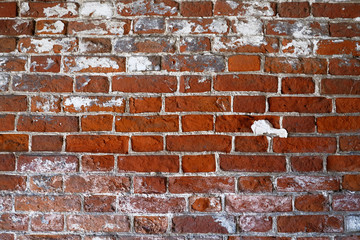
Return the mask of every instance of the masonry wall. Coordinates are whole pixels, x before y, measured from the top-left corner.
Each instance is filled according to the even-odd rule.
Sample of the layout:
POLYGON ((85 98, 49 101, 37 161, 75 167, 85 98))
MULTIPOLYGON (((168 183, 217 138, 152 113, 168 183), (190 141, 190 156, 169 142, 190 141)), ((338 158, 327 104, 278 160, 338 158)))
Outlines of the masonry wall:
POLYGON ((155 239, 308 240, 360 240, 360 4, 358 0, 272 1, 261 0, 253 1, 221 0, 203 1, 171 0, 126 0, 97 2, 81 0, 55 2, 51 0, 27 1, 0 1, 0 215, 0 240, 68 239, 72 240, 155 239))

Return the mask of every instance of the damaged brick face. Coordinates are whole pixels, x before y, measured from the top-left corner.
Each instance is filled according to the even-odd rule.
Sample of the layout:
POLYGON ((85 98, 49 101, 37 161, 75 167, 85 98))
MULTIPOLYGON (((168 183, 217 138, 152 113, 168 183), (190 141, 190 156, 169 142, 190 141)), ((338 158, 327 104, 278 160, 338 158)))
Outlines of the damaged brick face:
POLYGON ((360 2, 355 0, 71 0, 0 0, 0 240, 104 240, 139 239, 286 240, 360 240, 360 2))

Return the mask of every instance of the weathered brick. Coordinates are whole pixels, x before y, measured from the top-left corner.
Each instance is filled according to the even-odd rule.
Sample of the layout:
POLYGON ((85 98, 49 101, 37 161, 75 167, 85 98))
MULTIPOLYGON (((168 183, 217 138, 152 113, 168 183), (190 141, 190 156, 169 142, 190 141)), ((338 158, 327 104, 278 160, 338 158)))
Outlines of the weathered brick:
POLYGON ((64 57, 64 72, 100 72, 104 73, 111 72, 125 72, 125 58, 121 57, 114 56, 104 57, 96 57, 84 56, 76 57, 71 56, 67 57, 64 57))
POLYGON ((169 177, 169 191, 172 193, 226 193, 230 193, 235 191, 235 183, 233 178, 229 177, 188 177, 169 177))
POLYGON ((225 69, 225 64, 223 56, 205 55, 170 55, 162 57, 162 69, 172 72, 184 71, 201 72, 223 72, 225 69))
POLYGON ((340 180, 338 177, 324 176, 286 176, 282 177, 277 177, 277 190, 283 192, 302 192, 323 191, 335 191, 339 190, 340 186, 340 180))
POLYGON ((341 136, 339 140, 339 146, 341 151, 360 151, 360 136, 341 136))
POLYGON ((217 116, 216 119, 215 126, 215 130, 218 132, 252 132, 251 127, 251 126, 255 121, 260 120, 268 120, 275 128, 279 128, 279 117, 275 116, 267 115, 269 116, 258 116, 238 115, 223 115, 221 116, 217 116))
POLYGON ((360 191, 360 175, 344 175, 343 179, 342 184, 343 189, 353 191, 360 191))
POLYGON ((274 53, 279 51, 279 46, 278 39, 271 37, 263 37, 261 32, 262 32, 262 24, 254 30, 253 23, 253 17, 251 21, 247 21, 248 27, 244 29, 244 22, 232 22, 233 27, 233 31, 240 32, 240 34, 244 34, 244 36, 229 36, 215 37, 213 41, 212 50, 219 52, 226 52, 249 53, 274 53), (257 36, 253 36, 253 34, 257 34, 257 36), (250 31, 251 35, 248 35, 250 31), (254 33, 255 30, 258 31, 254 33))
POLYGON ((259 4, 255 2, 240 2, 233 0, 217 0, 215 5, 214 8, 214 14, 216 15, 235 16, 259 16, 257 17, 266 16, 273 16, 274 14, 274 7, 275 6, 270 3, 259 4))
POLYGON ((75 35, 73 36, 82 35, 86 35, 84 36, 93 35, 99 35, 97 34, 106 35, 113 35, 120 36, 128 34, 130 30, 130 20, 117 20, 113 19, 112 21, 93 20, 87 21, 71 21, 68 23, 67 32, 68 35, 75 35))
POLYGON ((35 156, 29 155, 20 155, 17 162, 17 167, 18 171, 23 172, 33 172, 40 173, 57 172, 59 173, 74 172, 78 171, 78 161, 77 157, 73 156, 61 155, 56 156, 56 155, 43 156, 33 155, 35 156))
POLYGON ((1 174, 0 177, 0 190, 10 191, 14 191, 18 190, 19 191, 24 191, 26 188, 26 180, 27 178, 23 176, 11 175, 7 175, 1 174))
POLYGON ((221 234, 228 233, 235 233, 236 229, 236 225, 233 217, 227 216, 175 216, 172 221, 174 226, 172 228, 175 233, 223 233, 221 234), (220 223, 227 223, 223 224, 220 223), (221 219, 221 221, 218 220, 221 219))
POLYGON ((132 150, 138 152, 151 152, 162 151, 163 149, 163 137, 161 136, 132 136, 131 139, 132 150))
POLYGON ((117 39, 114 46, 114 51, 120 53, 135 53, 139 52, 144 53, 158 53, 162 52, 171 53, 175 52, 175 40, 170 38, 160 37, 155 37, 157 38, 151 37, 140 37, 142 38, 136 37, 123 37, 118 39, 117 39))
POLYGON ((38 20, 36 23, 36 32, 34 32, 38 35, 42 35, 43 34, 45 35, 62 34, 62 35, 66 33, 67 22, 66 21, 54 20, 38 20))
POLYGON ((283 17, 298 18, 304 18, 309 16, 310 14, 310 4, 307 2, 283 2, 278 5, 278 12, 279 16, 283 17))
POLYGON ((24 2, 21 6, 22 9, 21 14, 22 17, 45 18, 71 18, 78 17, 78 5, 75 3, 60 3, 28 2, 24 2))
POLYGON ((32 115, 21 115, 18 121, 17 129, 21 131, 36 132, 77 132, 79 129, 78 118, 69 116, 52 116, 32 115))
POLYGON ((80 41, 79 46, 79 51, 82 53, 110 53, 112 49, 111 40, 107 38, 84 38, 80 41))
POLYGON ((16 36, 17 35, 33 35, 35 25, 33 20, 18 19, 16 20, 5 19, 7 20, 0 20, 0 35, 16 36))
POLYGON ((102 196, 100 195, 96 196, 92 195, 92 196, 85 197, 84 202, 84 210, 87 212, 115 212, 116 206, 116 197, 114 196, 102 196))
POLYGON ((32 38, 22 38, 18 40, 18 48, 19 52, 26 53, 42 53, 46 54, 51 53, 53 52, 57 54, 62 53, 70 53, 74 52, 78 50, 78 40, 75 38, 39 38, 36 37, 32 38))
POLYGON ((3 114, 5 115, 0 115, 0 131, 13 131, 15 126, 15 115, 5 114, 7 115, 3 114))
POLYGON ((312 12, 314 17, 319 17, 338 18, 353 18, 360 17, 360 4, 356 3, 316 3, 312 5, 312 12))
POLYGON ((207 17, 212 16, 212 7, 213 9, 212 3, 211 1, 207 1, 199 2, 191 1, 193 2, 182 2, 180 6, 180 14, 185 17, 207 17))
POLYGON ((312 79, 313 78, 297 77, 288 77, 282 79, 282 93, 287 94, 301 94, 314 93, 315 89, 315 85, 312 79))
POLYGON ((227 195, 226 198, 226 210, 229 212, 254 212, 258 213, 263 212, 290 212, 292 209, 291 201, 291 197, 286 196, 264 195, 227 195))
POLYGON ((324 195, 320 194, 318 195, 305 195, 299 196, 295 198, 295 207, 297 210, 309 212, 316 212, 329 211, 328 200, 324 195))
POLYGON ((87 172, 98 171, 109 171, 113 170, 114 166, 114 157, 111 155, 84 155, 81 160, 82 170, 87 172))
POLYGON ((249 177, 243 176, 245 177, 240 177, 239 180, 238 185, 239 191, 244 192, 272 192, 273 188, 273 185, 270 177, 263 176, 257 177, 247 176, 249 177))
POLYGON ((338 155, 334 155, 332 156, 328 156, 327 161, 327 170, 329 171, 348 172, 353 172, 360 171, 360 156, 358 155, 352 155, 348 156, 342 155, 344 156, 338 155))
POLYGON ((113 91, 128 92, 143 92, 162 93, 166 93, 175 92, 177 84, 176 77, 170 76, 165 76, 156 75, 158 76, 146 75, 123 75, 119 76, 114 76, 112 79, 113 91))
POLYGON ((124 98, 120 97, 98 96, 77 96, 71 95, 73 96, 64 97, 63 101, 64 111, 69 112, 125 112, 125 103, 124 98))
POLYGON ((182 37, 180 43, 180 52, 197 52, 210 51, 211 47, 211 43, 210 38, 206 37, 182 37))
POLYGON ((244 74, 246 75, 217 75, 214 81, 214 89, 218 91, 250 91, 271 92, 276 92, 278 83, 277 77, 272 76, 258 75, 250 75, 244 74))
POLYGON ((139 233, 148 234, 158 234, 165 233, 167 229, 168 225, 168 221, 167 217, 146 216, 135 216, 134 219, 134 224, 135 232, 139 233))
POLYGON ((13 84, 12 86, 15 91, 34 92, 72 92, 73 80, 71 77, 58 75, 54 76, 46 75, 34 75, 25 74, 21 75, 16 75, 13 79, 13 84))
POLYGON ((0 171, 14 171, 15 169, 15 156, 12 154, 0 154, 0 171))
POLYGON ((156 15, 163 16, 172 16, 177 14, 178 10, 178 4, 176 1, 172 0, 157 0, 159 1, 153 0, 148 1, 146 0, 124 0, 126 1, 122 1, 117 4, 117 9, 118 13, 122 16, 132 16, 145 15, 158 16, 156 15))
POLYGON ((0 72, 12 72, 25 71, 26 69, 25 70, 26 61, 27 61, 26 57, 19 57, 13 56, 11 57, 0 57, 0 72))
POLYGON ((210 151, 229 152, 231 149, 231 137, 222 135, 183 135, 181 136, 167 136, 166 139, 167 144, 166 148, 170 151, 178 151, 197 152, 210 151))
POLYGON ((62 192, 63 181, 61 175, 49 176, 41 175, 37 175, 39 176, 34 176, 30 177, 30 188, 32 192, 45 193, 57 193, 62 192))
POLYGON ((124 136, 106 135, 68 135, 66 138, 66 151, 73 152, 93 152, 98 153, 102 152, 109 153, 128 153, 128 145, 129 137, 124 136))
POLYGON ((290 20, 291 21, 279 21, 275 20, 273 21, 269 21, 266 27, 266 33, 269 35, 288 36, 296 38, 309 38, 322 36, 323 37, 329 35, 329 29, 327 23, 322 23, 314 21, 307 22, 290 20))
POLYGON ((229 30, 229 25, 227 20, 219 18, 215 18, 211 19, 209 18, 187 19, 179 19, 173 18, 168 20, 168 23, 169 31, 174 34, 226 34, 229 30))
POLYGON ((195 92, 208 92, 211 90, 211 86, 212 78, 207 76, 186 75, 185 75, 180 77, 180 92, 188 93, 195 92))
POLYGON ((61 57, 59 56, 33 56, 31 57, 30 70, 32 72, 46 72, 59 73, 60 71, 61 57))
POLYGON ((137 33, 141 34, 160 33, 164 33, 165 29, 165 22, 164 18, 157 18, 145 17, 141 17, 134 20, 134 32, 137 33))
POLYGON ((239 217, 239 227, 241 232, 266 232, 271 230, 272 228, 272 218, 267 216, 260 216, 244 215, 239 217))
POLYGON ((35 96, 31 98, 31 111, 34 112, 60 112, 61 110, 61 98, 58 96, 48 95, 45 95, 41 96, 35 96))
POLYGON ((174 115, 158 115, 154 116, 145 116, 147 117, 139 116, 123 116, 115 118, 115 128, 117 132, 177 132, 179 128, 178 116, 174 115))
POLYGON ((227 171, 253 172, 284 172, 286 169, 286 162, 284 156, 268 156, 236 155, 220 155, 220 166, 222 170, 227 171))
POLYGON ((321 117, 317 118, 317 122, 318 132, 321 133, 338 133, 355 132, 359 131, 360 127, 360 125, 358 124, 360 120, 360 116, 331 116, 327 117, 321 117))
POLYGON ((79 196, 55 196, 43 195, 39 196, 25 195, 15 196, 15 209, 18 211, 39 211, 50 212, 48 211, 57 212, 67 212, 80 211, 81 207, 81 200, 79 196))
POLYGON ((63 215, 51 214, 37 214, 31 217, 31 229, 34 231, 44 231, 42 232, 49 231, 62 231, 64 228, 64 217, 63 215))
POLYGON ((14 152, 23 151, 27 151, 28 149, 29 136, 24 134, 0 134, 0 151, 9 151, 14 152))
POLYGON ((332 233, 337 232, 343 232, 343 216, 315 215, 302 215, 300 216, 279 216, 277 219, 278 227, 278 231, 281 232, 293 233, 298 232, 318 232, 322 233, 323 232, 327 233, 328 232, 332 233))
POLYGON ((16 39, 14 38, 0 38, 0 52, 3 53, 8 53, 13 52, 16 48, 16 39))
POLYGON ((333 210, 338 211, 359 211, 360 209, 360 195, 358 194, 338 194, 333 196, 332 206, 333 210))
POLYGON ((98 231, 105 232, 128 232, 130 229, 130 223, 128 217, 119 215, 71 215, 67 217, 67 226, 70 231, 81 232, 100 232, 98 231))
POLYGON ((322 170, 323 168, 323 159, 319 156, 293 156, 295 157, 291 157, 291 166, 293 171, 304 172, 317 172, 322 170))
POLYGON ((333 37, 355 37, 360 36, 360 24, 355 22, 342 22, 338 23, 330 23, 330 35, 333 37))
POLYGON ((121 193, 128 192, 130 187, 130 181, 128 177, 114 176, 101 176, 95 175, 77 176, 65 176, 64 187, 65 192, 74 193, 121 193))
POLYGON ((302 153, 310 152, 325 153, 334 153, 336 150, 336 139, 329 137, 292 137, 288 138, 274 138, 273 147, 274 152, 283 153, 297 153, 295 152, 302 153))
POLYGON ((150 213, 179 213, 184 212, 186 207, 184 198, 166 197, 168 198, 160 197, 147 197, 133 196, 131 197, 125 197, 119 198, 119 203, 118 207, 119 207, 118 211, 124 213, 145 213, 143 212, 150 213))
POLYGON ((134 192, 137 193, 157 194, 165 193, 166 191, 166 178, 164 177, 143 177, 137 176, 139 177, 134 177, 134 192))
POLYGON ((101 76, 95 76, 89 75, 91 76, 80 76, 76 77, 75 86, 75 91, 80 92, 98 92, 105 93, 109 92, 109 82, 107 77, 101 76))
POLYGON ((272 73, 283 73, 306 74, 327 74, 327 62, 325 59, 305 58, 294 58, 274 57, 265 57, 265 71, 272 73))
POLYGON ((221 206, 221 202, 220 198, 216 197, 203 197, 194 196, 190 197, 189 201, 191 208, 192 211, 205 212, 217 212, 221 211, 222 207, 221 206))
POLYGON ((15 231, 26 231, 28 228, 30 218, 29 218, 28 214, 27 214, 6 213, 5 213, 0 216, 0 227, 2 230, 15 231))

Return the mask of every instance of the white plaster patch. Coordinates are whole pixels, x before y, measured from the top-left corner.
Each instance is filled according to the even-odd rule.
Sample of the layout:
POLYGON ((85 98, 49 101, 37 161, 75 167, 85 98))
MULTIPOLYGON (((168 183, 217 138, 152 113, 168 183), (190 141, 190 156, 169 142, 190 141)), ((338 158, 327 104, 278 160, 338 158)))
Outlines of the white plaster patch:
POLYGON ((25 47, 23 43, 20 43, 19 47, 21 52, 26 52, 24 53, 31 51, 32 47, 36 53, 48 53, 53 52, 55 46, 57 46, 61 47, 60 53, 61 52, 65 52, 69 50, 72 46, 72 44, 75 40, 76 39, 67 38, 59 39, 44 38, 40 39, 31 39, 31 40, 30 44, 34 46, 25 47))
POLYGON ((239 5, 239 3, 232 0, 226 0, 226 2, 233 10, 237 8, 239 5))
POLYGON ((287 138, 288 134, 286 130, 287 129, 277 129, 273 128, 272 124, 267 120, 257 120, 252 124, 251 128, 255 135, 261 135, 268 134, 278 136, 281 138, 287 138))
POLYGON ((223 227, 227 229, 228 233, 235 233, 236 229, 236 224, 233 219, 225 216, 213 216, 214 221, 218 223, 223 227))
POLYGON ((38 30, 38 33, 41 33, 46 32, 46 33, 50 32, 56 34, 56 33, 60 33, 64 31, 65 25, 62 21, 56 21, 56 22, 52 24, 46 23, 44 24, 44 28, 40 30, 38 30))
POLYGON ((95 18, 102 17, 107 18, 111 18, 113 15, 112 5, 110 3, 92 2, 84 2, 82 5, 80 12, 80 15, 84 17, 90 17, 95 18))
POLYGON ((97 102, 99 100, 97 99, 93 99, 85 97, 79 97, 74 96, 67 98, 64 102, 64 106, 68 107, 73 106, 74 109, 78 111, 82 110, 82 108, 91 106, 97 102))
POLYGON ((10 77, 9 75, 1 74, 0 75, 0 91, 6 91, 7 89, 7 87, 10 81, 10 77))
POLYGON ((118 7, 118 11, 121 12, 125 9, 130 9, 130 12, 135 14, 138 15, 143 15, 147 13, 153 13, 161 15, 166 14, 166 13, 175 14, 178 8, 174 7, 166 6, 163 2, 157 3, 156 4, 154 0, 135 0, 137 1, 132 1, 129 3, 122 3, 120 0, 117 6, 118 7))
POLYGON ((76 4, 72 3, 67 3, 65 6, 67 7, 61 7, 61 4, 57 4, 56 6, 52 7, 44 8, 44 10, 43 11, 46 17, 63 17, 63 16, 71 13, 73 15, 77 15, 76 4))
POLYGON ((152 61, 150 61, 148 57, 136 56, 132 57, 129 57, 127 63, 127 70, 131 72, 142 71, 150 71, 154 70, 156 71, 160 70, 160 66, 158 65, 154 65, 152 61))
POLYGON ((355 215, 351 216, 346 216, 345 218, 345 222, 346 230, 349 232, 360 232, 360 215, 355 215))
POLYGON ((243 36, 241 37, 228 37, 226 41, 223 40, 222 37, 215 37, 213 42, 212 47, 214 51, 227 50, 234 50, 239 47, 246 46, 255 46, 259 47, 259 46, 267 44, 266 39, 262 36, 243 36))
POLYGON ((248 16, 273 16, 274 14, 272 7, 271 9, 271 5, 269 2, 257 1, 252 1, 254 2, 249 2, 248 4, 244 6, 245 11, 246 10, 245 14, 248 16))
POLYGON ((23 15, 24 15, 30 10, 29 3, 27 2, 25 2, 21 4, 20 14, 23 15))
POLYGON ((227 23, 225 19, 216 19, 214 20, 213 20, 211 24, 208 25, 208 29, 212 32, 219 33, 226 33, 227 31, 227 27, 228 29, 227 23))
MULTIPOLYGON (((75 60, 76 65, 74 66, 68 66, 71 71, 80 71, 84 69, 95 68, 107 68, 118 69, 119 67, 118 63, 110 58, 106 57, 77 57, 75 60)), ((69 58, 65 58, 64 62, 66 64, 70 62, 69 58)))
POLYGON ((312 53, 311 48, 311 42, 308 40, 299 40, 293 39, 292 41, 283 46, 283 50, 285 50, 289 51, 290 50, 294 52, 290 53, 286 53, 286 54, 295 55, 309 55, 312 53))
POLYGON ((239 19, 234 22, 234 24, 236 31, 239 35, 246 36, 257 36, 255 35, 261 36, 263 31, 263 24, 261 20, 257 18, 253 17, 250 17, 246 19, 239 19))
MULTIPOLYGON (((176 21, 171 21, 169 24, 169 29, 174 31, 174 33, 177 34, 189 34, 193 32, 193 28, 195 27, 195 23, 194 22, 190 22, 186 20, 178 20, 176 21), (175 31, 172 29, 177 29, 175 31)), ((201 29, 196 30, 199 32, 200 30, 201 29)))
POLYGON ((36 102, 36 107, 37 109, 41 109, 41 111, 45 112, 49 112, 55 109, 56 109, 56 102, 60 100, 58 99, 60 98, 49 95, 51 96, 48 96, 42 98, 46 100, 41 102, 36 102))

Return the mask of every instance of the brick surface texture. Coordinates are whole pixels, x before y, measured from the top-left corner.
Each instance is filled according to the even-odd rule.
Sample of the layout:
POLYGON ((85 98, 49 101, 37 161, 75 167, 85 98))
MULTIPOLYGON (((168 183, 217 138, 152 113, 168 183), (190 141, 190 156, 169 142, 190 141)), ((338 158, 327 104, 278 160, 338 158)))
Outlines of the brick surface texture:
POLYGON ((225 240, 360 240, 360 0, 52 0, 0 0, 0 240, 194 240, 198 239, 225 240))

